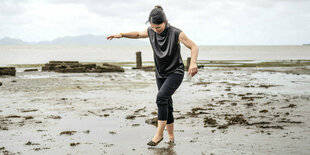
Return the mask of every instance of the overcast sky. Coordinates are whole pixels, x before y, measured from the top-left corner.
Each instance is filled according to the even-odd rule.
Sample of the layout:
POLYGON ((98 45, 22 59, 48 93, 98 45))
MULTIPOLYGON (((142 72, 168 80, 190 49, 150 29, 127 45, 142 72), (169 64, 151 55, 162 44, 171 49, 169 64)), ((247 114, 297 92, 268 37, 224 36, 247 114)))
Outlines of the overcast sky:
POLYGON ((299 44, 310 43, 310 0, 195 0, 191 1, 187 0, 0 0, 0 38, 7 37, 17 38, 26 41, 36 41, 51 40, 59 37, 80 35, 84 34, 105 35, 131 31, 142 31, 150 25, 144 23, 148 18, 149 12, 153 9, 156 4, 162 5, 170 24, 179 28, 187 34, 187 36, 199 45, 270 45, 299 44))

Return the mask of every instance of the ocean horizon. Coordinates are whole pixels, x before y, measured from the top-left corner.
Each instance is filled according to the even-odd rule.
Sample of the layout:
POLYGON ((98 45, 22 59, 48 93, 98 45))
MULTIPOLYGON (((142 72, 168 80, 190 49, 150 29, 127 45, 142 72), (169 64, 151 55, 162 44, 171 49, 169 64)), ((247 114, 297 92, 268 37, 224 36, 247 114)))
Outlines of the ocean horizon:
MULTIPOLYGON (((135 52, 142 51, 142 61, 153 61, 153 52, 150 45, 126 46, 118 46, 114 45, 110 46, 94 45, 89 46, 85 45, 77 46, 79 45, 12 45, 0 45, 0 66, 5 66, 11 64, 43 64, 53 60, 58 61, 69 61, 92 62, 135 62, 136 58, 135 52)), ((310 60, 310 46, 296 45, 255 45, 231 46, 233 45, 221 46, 217 45, 215 46, 199 46, 199 51, 198 60, 270 60, 310 60)), ((182 59, 184 60, 188 57, 190 57, 190 50, 182 45, 181 50, 182 59)))

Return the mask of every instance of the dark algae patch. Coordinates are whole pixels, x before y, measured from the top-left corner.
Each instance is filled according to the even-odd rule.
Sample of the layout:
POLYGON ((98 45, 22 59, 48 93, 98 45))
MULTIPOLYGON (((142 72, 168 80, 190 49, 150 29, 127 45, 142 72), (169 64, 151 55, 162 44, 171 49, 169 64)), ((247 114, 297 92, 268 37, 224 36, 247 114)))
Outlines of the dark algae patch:
POLYGON ((74 143, 70 143, 70 146, 74 147, 80 144, 81 143, 78 142, 74 143))
POLYGON ((241 114, 231 117, 226 116, 225 119, 225 121, 226 119, 229 125, 242 124, 248 124, 248 121, 245 119, 244 118, 242 114, 241 114))
POLYGON ((61 116, 57 116, 51 115, 52 116, 48 116, 48 118, 53 119, 61 119, 61 116))
POLYGON ((285 107, 281 107, 284 108, 294 108, 298 105, 293 104, 289 104, 289 105, 285 107))
POLYGON ((125 117, 127 118, 125 119, 129 120, 133 120, 137 117, 134 115, 129 115, 125 117))
POLYGON ((23 109, 20 111, 24 113, 29 112, 35 112, 39 110, 37 109, 23 109))
POLYGON ((205 117, 204 120, 204 127, 216 127, 217 125, 217 121, 214 119, 209 117, 205 117))
POLYGON ((10 115, 8 116, 4 118, 21 118, 21 116, 15 115, 10 115))
POLYGON ((267 113, 269 111, 265 109, 258 112, 262 113, 267 113))
POLYGON ((70 136, 76 133, 76 131, 64 131, 59 134, 61 135, 69 135, 70 136))
POLYGON ((34 143, 30 141, 29 140, 26 144, 25 142, 25 145, 41 145, 38 143, 34 143))

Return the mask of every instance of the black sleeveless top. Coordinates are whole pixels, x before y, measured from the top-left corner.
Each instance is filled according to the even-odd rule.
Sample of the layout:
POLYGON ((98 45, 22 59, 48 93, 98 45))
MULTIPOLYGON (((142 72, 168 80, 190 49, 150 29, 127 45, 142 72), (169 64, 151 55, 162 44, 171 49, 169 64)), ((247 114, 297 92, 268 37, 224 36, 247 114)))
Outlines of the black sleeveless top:
POLYGON ((179 35, 182 31, 179 29, 172 26, 168 23, 166 26, 165 30, 160 34, 158 34, 154 31, 153 31, 151 27, 148 28, 148 34, 151 45, 153 50, 154 56, 154 60, 156 73, 156 77, 159 78, 164 78, 168 77, 169 74, 173 73, 180 74, 184 74, 184 65, 182 60, 181 53, 180 54, 181 49, 179 41, 179 35))

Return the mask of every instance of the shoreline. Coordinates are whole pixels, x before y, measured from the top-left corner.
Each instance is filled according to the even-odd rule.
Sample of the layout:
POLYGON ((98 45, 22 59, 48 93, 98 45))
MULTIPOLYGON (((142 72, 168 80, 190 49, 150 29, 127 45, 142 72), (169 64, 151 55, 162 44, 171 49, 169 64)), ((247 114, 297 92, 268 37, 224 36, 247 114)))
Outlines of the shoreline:
MULTIPOLYGON (((294 59, 290 60, 284 59, 286 60, 197 60, 197 65, 200 65, 204 67, 288 67, 305 66, 309 66, 310 64, 310 60, 308 59, 294 59)), ((115 65, 117 65, 123 67, 133 67, 137 64, 136 63, 135 61, 106 61, 102 62, 79 62, 83 64, 90 63, 94 63, 99 65, 105 63, 109 63, 115 65)), ((25 68, 38 67, 42 67, 46 64, 0 64, 1 67, 8 67, 25 68)), ((155 62, 151 61, 142 61, 143 66, 153 66, 155 62)), ((186 66, 186 60, 183 60, 183 62, 186 66)))

